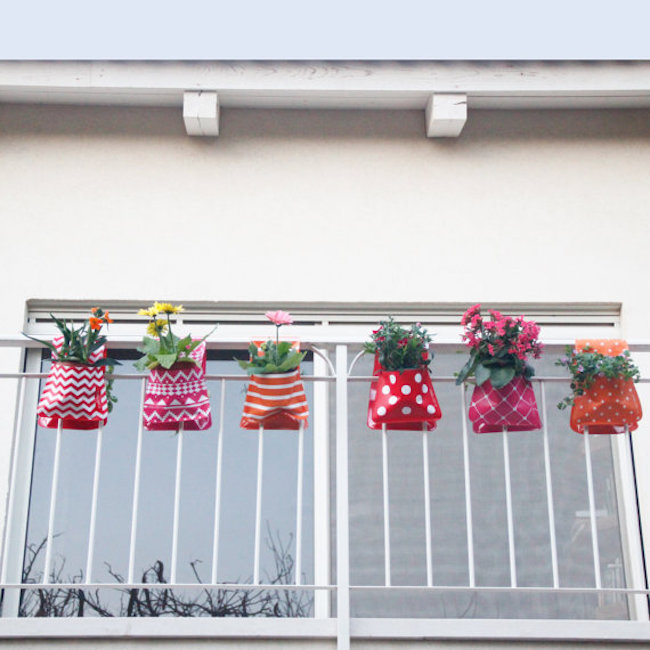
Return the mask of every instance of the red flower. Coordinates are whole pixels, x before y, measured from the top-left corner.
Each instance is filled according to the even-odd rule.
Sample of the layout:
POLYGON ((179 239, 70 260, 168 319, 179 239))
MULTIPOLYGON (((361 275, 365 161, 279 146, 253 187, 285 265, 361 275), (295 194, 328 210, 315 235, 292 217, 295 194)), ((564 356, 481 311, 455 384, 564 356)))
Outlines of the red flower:
POLYGON ((102 318, 90 317, 89 322, 90 325, 90 329, 95 330, 100 330, 102 326, 103 322, 102 318))

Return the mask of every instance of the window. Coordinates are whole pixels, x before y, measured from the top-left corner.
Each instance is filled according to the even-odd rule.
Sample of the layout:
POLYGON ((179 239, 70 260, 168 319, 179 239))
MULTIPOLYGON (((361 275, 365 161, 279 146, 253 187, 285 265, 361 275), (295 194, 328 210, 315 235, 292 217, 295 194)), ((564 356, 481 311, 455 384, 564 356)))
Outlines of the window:
MULTIPOLYGON (((387 307, 386 312, 342 311, 317 314, 305 308, 294 330, 311 351, 302 367, 311 419, 304 438, 300 507, 297 500, 299 448, 296 432, 264 432, 260 518, 257 522, 259 435, 239 428, 245 379, 232 357, 245 355, 246 341, 269 329, 249 310, 207 314, 189 312, 185 322, 195 335, 215 320, 223 323, 207 357, 214 425, 208 432, 186 432, 182 438, 166 432, 144 432, 138 446, 142 379, 117 379, 118 404, 103 431, 96 508, 93 499, 98 435, 94 432, 64 431, 61 437, 58 486, 53 501, 51 492, 57 433, 34 428, 34 408, 39 391, 37 378, 23 378, 24 394, 14 466, 7 547, 3 569, 6 583, 44 582, 48 535, 52 535, 48 579, 61 587, 5 591, 3 615, 40 616, 256 616, 325 618, 345 615, 340 589, 350 578, 350 614, 353 618, 648 619, 630 451, 627 437, 591 436, 589 441, 569 431, 567 415, 554 408, 568 386, 552 363, 563 347, 552 343, 538 364, 535 390, 545 424, 545 431, 475 435, 464 426, 468 395, 453 383, 453 373, 463 364, 463 350, 456 343, 460 308, 424 313, 387 307), (444 418, 432 433, 388 431, 387 474, 382 473, 382 433, 365 427, 371 361, 357 356, 372 324, 390 310, 405 322, 419 320, 436 333, 432 371, 444 418), (347 436, 347 482, 336 466, 347 436), (586 469, 587 452, 593 472, 593 509, 586 469), (339 521, 349 533, 349 547, 339 545, 339 521), (337 489, 348 490, 347 506, 337 502, 337 489), (259 566, 256 570, 256 529, 260 527, 259 566), (300 540, 297 544, 297 509, 300 513, 300 540), (257 570, 261 587, 251 584, 257 570), (390 495, 384 508, 384 485, 390 495), (296 545, 302 550, 297 568, 296 545)), ((543 325, 548 339, 616 335, 616 314, 596 312, 558 318, 557 311, 525 310, 543 325)), ((142 327, 125 314, 110 331, 123 364, 118 373, 133 375, 134 348, 142 327)), ((29 373, 46 373, 50 361, 38 349, 29 348, 24 368, 29 373)), ((32 332, 45 333, 48 326, 36 312, 30 322, 32 332)))

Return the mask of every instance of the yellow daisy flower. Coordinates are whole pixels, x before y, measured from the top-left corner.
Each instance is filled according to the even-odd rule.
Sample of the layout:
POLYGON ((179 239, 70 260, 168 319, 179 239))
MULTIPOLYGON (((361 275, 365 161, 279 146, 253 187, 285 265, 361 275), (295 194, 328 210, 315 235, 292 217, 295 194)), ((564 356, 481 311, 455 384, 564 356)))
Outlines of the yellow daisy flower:
POLYGON ((166 333, 167 321, 163 319, 157 319, 154 321, 150 322, 147 328, 147 334, 157 337, 161 334, 166 333))
POLYGON ((175 306, 170 303, 162 303, 157 302, 153 305, 157 309, 157 313, 172 314, 176 314, 184 311, 182 305, 175 306))
POLYGON ((142 316, 146 316, 152 318, 156 316, 158 312, 155 305, 151 307, 146 309, 140 309, 137 313, 142 316))

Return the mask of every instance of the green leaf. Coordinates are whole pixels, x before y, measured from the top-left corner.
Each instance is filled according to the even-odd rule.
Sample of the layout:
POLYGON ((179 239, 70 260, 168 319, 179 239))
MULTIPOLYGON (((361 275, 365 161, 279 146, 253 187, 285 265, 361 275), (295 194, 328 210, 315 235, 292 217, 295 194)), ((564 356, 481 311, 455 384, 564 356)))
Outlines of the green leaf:
POLYGON ((155 357, 159 364, 166 369, 168 369, 176 362, 177 358, 177 354, 156 354, 155 357))
POLYGON ((490 371, 490 378, 493 388, 501 388, 508 384, 515 376, 515 368, 508 366, 493 368, 490 371))
POLYGON ((491 378, 491 370, 487 367, 481 363, 478 363, 475 369, 476 382, 479 387, 484 383, 491 378))
POLYGON ((460 385, 474 372, 476 363, 476 357, 470 357, 470 358, 463 367, 458 374, 456 381, 456 385, 460 385))

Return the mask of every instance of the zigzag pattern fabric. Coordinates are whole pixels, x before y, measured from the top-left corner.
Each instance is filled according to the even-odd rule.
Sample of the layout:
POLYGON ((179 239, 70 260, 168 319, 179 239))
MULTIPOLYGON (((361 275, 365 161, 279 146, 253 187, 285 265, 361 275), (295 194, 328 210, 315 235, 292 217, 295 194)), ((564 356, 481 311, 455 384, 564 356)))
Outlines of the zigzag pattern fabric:
POLYGON ((475 433, 492 433, 501 432, 505 429, 509 431, 528 431, 542 428, 533 387, 523 376, 516 376, 505 386, 501 388, 494 388, 489 380, 481 385, 474 388, 469 409, 469 417, 475 433))
POLYGON ((268 374, 252 375, 247 391, 240 427, 244 429, 258 429, 262 426, 266 429, 297 430, 302 422, 306 428, 308 424, 309 409, 300 374, 300 368, 291 372, 278 374, 268 374))
MULTIPOLYGON (((59 421, 63 429, 92 430, 107 423, 108 408, 105 381, 105 367, 94 367, 57 361, 54 353, 52 353, 53 362, 40 400, 37 407, 38 425, 45 428, 58 428, 59 421)), ((95 362, 107 356, 105 346, 101 346, 90 357, 90 361, 95 362)), ((62 348, 63 336, 58 336, 53 339, 53 344, 58 351, 62 348)))
POLYGON ((175 364, 168 370, 161 367, 152 368, 147 381, 143 412, 143 424, 146 431, 176 431, 182 421, 184 430, 205 430, 210 428, 212 424, 210 400, 205 379, 206 363, 206 343, 202 343, 190 354, 197 364, 181 363, 175 364))
MULTIPOLYGON (((570 425, 573 430, 582 434, 587 426, 590 434, 613 434, 624 433, 627 427, 630 431, 635 430, 642 415, 642 407, 632 379, 618 379, 602 377, 597 379, 595 383, 584 395, 575 397, 570 418, 570 425)), ((576 349, 584 350, 587 345, 593 350, 608 356, 618 356, 628 349, 627 341, 614 339, 597 339, 595 340, 576 340, 576 349)))

